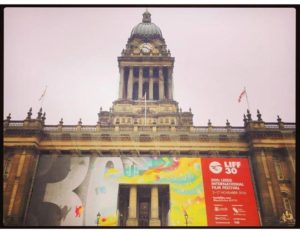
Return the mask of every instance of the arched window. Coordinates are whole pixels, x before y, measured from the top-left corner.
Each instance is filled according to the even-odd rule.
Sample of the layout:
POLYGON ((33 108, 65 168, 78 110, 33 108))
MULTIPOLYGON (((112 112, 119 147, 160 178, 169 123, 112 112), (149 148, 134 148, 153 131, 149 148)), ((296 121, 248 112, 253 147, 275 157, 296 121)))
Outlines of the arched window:
POLYGON ((108 161, 105 166, 105 172, 109 170, 109 169, 113 169, 114 167, 114 165, 112 161, 108 161))

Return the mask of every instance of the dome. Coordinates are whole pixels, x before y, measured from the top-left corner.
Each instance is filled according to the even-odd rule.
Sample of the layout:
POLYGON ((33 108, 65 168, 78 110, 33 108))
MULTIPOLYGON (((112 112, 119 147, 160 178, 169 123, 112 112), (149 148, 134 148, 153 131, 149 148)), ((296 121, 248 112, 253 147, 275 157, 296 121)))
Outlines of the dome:
POLYGON ((130 38, 152 39, 155 38, 162 38, 162 33, 159 27, 153 23, 151 23, 151 14, 150 14, 147 9, 146 11, 143 15, 143 18, 142 23, 140 23, 133 28, 131 34, 130 38))

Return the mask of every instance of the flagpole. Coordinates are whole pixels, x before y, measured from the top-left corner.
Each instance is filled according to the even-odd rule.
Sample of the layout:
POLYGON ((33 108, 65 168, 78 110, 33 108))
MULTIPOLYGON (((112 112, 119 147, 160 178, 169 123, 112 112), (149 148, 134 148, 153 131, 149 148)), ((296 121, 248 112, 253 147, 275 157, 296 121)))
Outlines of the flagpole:
POLYGON ((39 100, 40 102, 41 100, 41 104, 40 107, 44 106, 43 105, 44 98, 46 93, 47 88, 47 84, 45 88, 45 89, 39 100))
POLYGON ((147 96, 145 91, 144 99, 145 97, 144 101, 145 99, 145 108, 144 115, 145 119, 144 117, 145 122, 144 120, 146 126, 146 96, 147 96))
POLYGON ((40 108, 43 106, 44 97, 43 99, 42 97, 40 108))
POLYGON ((247 106, 249 111, 251 112, 250 109, 250 107, 248 99, 248 95, 245 87, 244 88, 246 94, 247 106))

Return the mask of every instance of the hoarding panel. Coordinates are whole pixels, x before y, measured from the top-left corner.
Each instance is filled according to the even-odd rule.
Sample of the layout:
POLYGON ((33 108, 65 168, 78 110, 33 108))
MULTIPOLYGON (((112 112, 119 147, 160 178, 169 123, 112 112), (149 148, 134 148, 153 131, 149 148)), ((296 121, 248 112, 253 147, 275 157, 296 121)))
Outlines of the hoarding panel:
POLYGON ((203 179, 207 214, 208 226, 260 226, 258 213, 250 171, 248 160, 247 158, 202 158, 202 163, 203 179))
POLYGON ((169 201, 168 226, 258 226, 259 224, 248 162, 247 158, 213 158, 153 156, 135 157, 88 157, 56 155, 42 155, 40 160, 28 214, 27 224, 33 226, 119 226, 118 196, 120 185, 169 185, 169 201), (97 213, 102 214, 97 221, 97 213), (233 187, 238 189, 228 189, 233 187))

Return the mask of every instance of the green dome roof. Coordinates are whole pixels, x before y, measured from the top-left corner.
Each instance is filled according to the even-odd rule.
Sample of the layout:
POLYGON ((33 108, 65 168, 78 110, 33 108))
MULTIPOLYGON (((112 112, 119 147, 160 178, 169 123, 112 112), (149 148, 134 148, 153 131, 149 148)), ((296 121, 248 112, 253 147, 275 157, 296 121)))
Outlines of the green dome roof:
POLYGON ((143 18, 142 23, 140 23, 133 28, 131 34, 130 38, 137 38, 146 39, 161 38, 162 40, 162 33, 159 27, 153 23, 151 23, 151 14, 146 10, 147 11, 143 14, 143 18))

